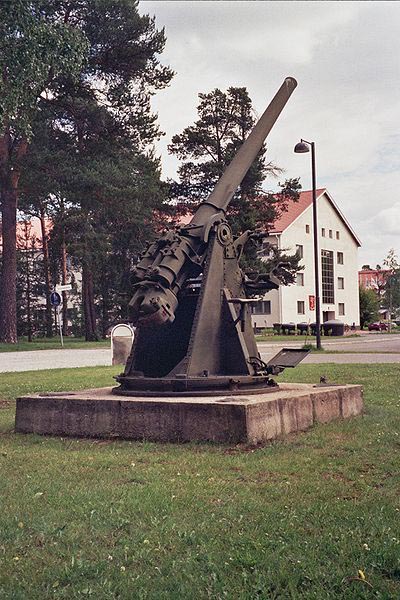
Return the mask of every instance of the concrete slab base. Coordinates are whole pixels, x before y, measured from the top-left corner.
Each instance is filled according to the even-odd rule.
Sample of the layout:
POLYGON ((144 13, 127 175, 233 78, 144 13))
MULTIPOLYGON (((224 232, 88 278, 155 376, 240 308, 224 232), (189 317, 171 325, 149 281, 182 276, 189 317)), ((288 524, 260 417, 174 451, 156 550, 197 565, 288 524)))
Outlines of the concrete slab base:
POLYGON ((357 385, 342 385, 280 384, 278 391, 254 396, 226 397, 134 398, 113 395, 110 388, 31 395, 17 399, 15 428, 17 432, 82 437, 112 438, 117 437, 128 439, 160 441, 165 442, 212 441, 222 443, 261 443, 293 432, 306 430, 315 423, 326 423, 335 419, 346 418, 361 414, 363 410, 362 387, 357 385))

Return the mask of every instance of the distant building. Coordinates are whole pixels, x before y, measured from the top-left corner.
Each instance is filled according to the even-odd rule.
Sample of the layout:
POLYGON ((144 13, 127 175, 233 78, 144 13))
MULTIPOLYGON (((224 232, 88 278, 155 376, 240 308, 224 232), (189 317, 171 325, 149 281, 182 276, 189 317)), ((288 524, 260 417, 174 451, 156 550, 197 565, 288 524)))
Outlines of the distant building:
MULTIPOLYGON (((43 233, 41 221, 38 217, 33 216, 29 218, 19 220, 16 224, 16 246, 18 251, 22 253, 28 252, 32 253, 31 260, 35 262, 39 262, 43 261, 43 233)), ((67 308, 70 309, 76 308, 80 303, 80 297, 82 289, 82 276, 81 271, 72 268, 70 264, 70 260, 67 255, 68 282, 73 283, 73 291, 67 293, 67 308)), ((44 227, 47 238, 51 233, 54 224, 51 219, 46 218, 44 222, 44 227)), ((46 303, 46 297, 42 296, 35 299, 38 306, 38 310, 42 309, 46 303)), ((0 258, 2 253, 2 225, 0 220, 0 258)), ((61 281, 53 283, 54 290, 61 281)))
MULTIPOLYGON (((40 252, 42 249, 42 232, 40 219, 37 217, 31 217, 28 219, 16 221, 16 245, 18 250, 34 249, 40 252)), ((52 221, 46 218, 45 223, 46 234, 50 232, 52 227, 52 221)), ((2 252, 2 223, 0 220, 0 256, 2 252)))
MULTIPOLYGON (((289 286, 283 286, 266 294, 262 301, 252 307, 253 325, 257 328, 272 327, 274 323, 315 323, 315 299, 312 200, 312 191, 302 191, 298 202, 290 201, 288 209, 275 223, 266 241, 289 253, 299 252, 302 258, 303 270, 298 273, 296 283, 289 286)), ((321 322, 333 319, 338 319, 349 325, 359 326, 358 261, 358 249, 361 243, 354 231, 326 189, 317 189, 318 229, 321 314, 321 322)))
POLYGON ((391 271, 388 269, 379 269, 381 268, 372 269, 368 267, 364 267, 358 274, 360 287, 363 287, 367 289, 373 289, 377 294, 380 299, 381 299, 386 283, 391 271))
POLYGON ((390 320, 390 312, 389 308, 384 306, 385 301, 384 294, 387 280, 391 273, 391 269, 383 269, 378 266, 376 269, 371 269, 368 264, 359 271, 359 286, 368 289, 372 289, 376 294, 379 300, 380 305, 379 314, 379 320, 390 320))

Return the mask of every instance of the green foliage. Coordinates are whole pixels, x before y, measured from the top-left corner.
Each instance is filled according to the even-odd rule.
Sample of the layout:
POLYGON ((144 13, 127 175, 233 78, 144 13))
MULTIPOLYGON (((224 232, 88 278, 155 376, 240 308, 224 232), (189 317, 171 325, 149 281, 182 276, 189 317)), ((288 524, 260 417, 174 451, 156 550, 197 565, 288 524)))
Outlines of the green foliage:
MULTIPOLYGON (((255 118, 251 100, 245 88, 230 87, 226 92, 216 89, 207 94, 199 94, 200 102, 197 108, 199 118, 194 124, 172 138, 172 142, 168 147, 170 153, 175 155, 183 162, 178 170, 179 182, 172 182, 170 194, 180 210, 192 210, 211 193, 217 182, 251 131, 255 123, 255 118)), ((277 176, 283 170, 265 159, 266 148, 264 144, 257 157, 248 171, 228 207, 228 219, 236 236, 246 231, 258 229, 267 230, 273 223, 287 208, 288 201, 298 199, 301 186, 297 178, 287 180, 280 185, 280 193, 265 192, 262 185, 267 176, 277 176)), ((245 269, 268 271, 274 269, 281 274, 283 283, 292 283, 299 266, 299 258, 295 256, 280 256, 276 248, 264 246, 264 253, 270 257, 268 261, 258 261, 259 247, 249 244, 246 248, 242 258, 242 264, 245 269)))
POLYGON ((393 316, 397 316, 400 308, 400 263, 394 249, 391 249, 383 262, 384 266, 390 271, 390 275, 386 279, 384 290, 384 304, 390 311, 393 316))
POLYGON ((52 95, 41 99, 40 108, 33 123, 33 137, 22 180, 21 204, 26 211, 36 215, 42 207, 54 223, 50 242, 54 268, 54 281, 60 280, 60 256, 64 243, 72 260, 71 266, 84 272, 84 280, 91 278, 83 304, 93 305, 96 298, 101 313, 103 333, 110 321, 126 318, 126 306, 129 299, 129 271, 145 241, 153 232, 154 212, 161 211, 168 190, 160 181, 159 162, 153 158, 152 143, 161 135, 156 122, 157 116, 151 112, 150 99, 154 93, 168 84, 173 74, 169 68, 161 65, 158 58, 165 44, 164 30, 156 30, 154 19, 138 13, 136 0, 82 0, 75 3, 56 2, 58 19, 66 21, 81 32, 88 44, 88 58, 77 80, 66 76, 60 80, 52 95))
POLYGON ((53 93, 55 82, 61 77, 68 75, 75 82, 86 60, 88 51, 88 41, 83 31, 58 17, 61 2, 51 2, 40 0, 14 0, 10 2, 1 2, 0 7, 0 71, 2 75, 0 79, 0 127, 3 133, 7 128, 15 136, 30 136, 32 119, 38 109, 38 98, 53 93))
POLYGON ((359 292, 360 322, 361 329, 362 328, 370 323, 376 321, 379 317, 379 300, 374 290, 365 288, 360 285, 359 292))
MULTIPOLYGON (((198 203, 209 195, 220 177, 253 127, 255 120, 253 115, 252 104, 246 88, 240 88, 230 87, 225 94, 218 88, 207 94, 199 94, 200 102, 197 108, 199 118, 193 125, 188 127, 180 134, 173 136, 172 141, 168 148, 170 153, 174 154, 183 162, 178 171, 180 179, 180 184, 176 186, 175 193, 182 196, 188 203, 198 203)), ((266 166, 264 157, 265 147, 263 148, 241 184, 241 194, 252 193, 256 187, 260 185, 264 178, 267 171, 272 172, 280 171, 270 164, 266 166)))
MULTIPOLYGON (((183 162, 178 170, 179 183, 172 182, 171 193, 173 198, 188 208, 194 208, 198 203, 207 198, 238 150, 250 133, 256 121, 251 101, 246 88, 230 87, 226 92, 216 89, 207 94, 199 94, 200 102, 197 108, 199 119, 191 126, 185 128, 183 132, 174 136, 168 150, 183 162)), ((266 149, 264 145, 243 180, 228 209, 228 214, 235 233, 238 235, 247 229, 273 222, 278 215, 280 209, 284 211, 284 203, 289 198, 297 199, 300 186, 297 180, 293 179, 281 184, 281 194, 266 194, 262 188, 262 184, 267 175, 275 176, 283 171, 271 162, 266 163, 265 155, 266 149)))
POLYGON ((44 301, 46 292, 44 284, 43 262, 37 238, 32 232, 32 225, 28 220, 20 221, 20 232, 17 238, 17 308, 18 335, 27 335, 30 339, 35 331, 44 334, 45 330, 44 315, 44 301))
MULTIPOLYGON (((13 433, 13 406, 0 410, 2 490, 0 497, 0 595, 4 600, 90 597, 102 600, 113 598, 239 598, 344 600, 393 599, 400 596, 398 516, 399 512, 398 441, 399 420, 398 365, 308 365, 284 372, 285 381, 318 382, 321 374, 336 383, 361 383, 364 387, 366 410, 364 416, 319 426, 267 445, 257 447, 202 444, 161 444, 127 441, 71 439, 17 434, 13 433), (361 569, 368 584, 356 579, 361 569)), ((84 369, 4 374, 1 379, 0 398, 9 399, 23 393, 108 385, 116 368, 84 369)))

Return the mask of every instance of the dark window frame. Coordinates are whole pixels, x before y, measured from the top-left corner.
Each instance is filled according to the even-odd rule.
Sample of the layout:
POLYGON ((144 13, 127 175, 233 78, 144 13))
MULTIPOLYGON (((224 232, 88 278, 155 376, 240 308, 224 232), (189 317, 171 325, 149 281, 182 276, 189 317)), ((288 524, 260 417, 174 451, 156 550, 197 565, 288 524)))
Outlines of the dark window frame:
POLYGON ((321 267, 322 289, 322 303, 327 304, 333 304, 335 301, 334 282, 335 284, 334 275, 334 262, 333 251, 321 249, 321 267))
POLYGON ((305 313, 305 301, 298 300, 297 303, 297 314, 300 315, 304 315, 305 313))
POLYGON ((270 315, 271 313, 271 301, 269 300, 261 300, 256 303, 257 304, 252 304, 250 309, 252 315, 270 315))

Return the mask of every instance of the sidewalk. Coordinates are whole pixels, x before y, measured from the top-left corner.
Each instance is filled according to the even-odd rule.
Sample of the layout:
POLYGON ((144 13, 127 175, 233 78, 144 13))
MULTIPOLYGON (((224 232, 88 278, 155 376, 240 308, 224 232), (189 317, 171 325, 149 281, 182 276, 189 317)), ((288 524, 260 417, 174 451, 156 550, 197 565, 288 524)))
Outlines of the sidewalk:
POLYGON ((111 348, 102 348, 100 349, 71 349, 43 350, 12 352, 6 352, 0 353, 0 372, 11 372, 50 369, 111 365, 111 348))
MULTIPOLYGON (((92 366, 111 366, 111 349, 105 348, 103 349, 74 349, 44 350, 0 353, 0 372, 12 372, 49 369, 87 367, 92 366)), ((371 364, 378 363, 400 363, 400 353, 362 353, 358 353, 353 345, 354 353, 340 354, 311 353, 304 359, 303 364, 334 363, 340 364, 357 363, 371 364)), ((260 343, 259 348, 262 359, 267 361, 276 354, 284 346, 293 346, 297 344, 270 344, 260 343)))
MULTIPOLYGON (((334 353, 330 354, 318 353, 311 353, 299 364, 323 364, 327 363, 344 364, 366 364, 389 363, 400 363, 400 353, 348 353, 338 354, 334 353)), ((266 362, 278 353, 278 349, 272 351, 269 349, 265 352, 260 349, 261 359, 266 362)))

